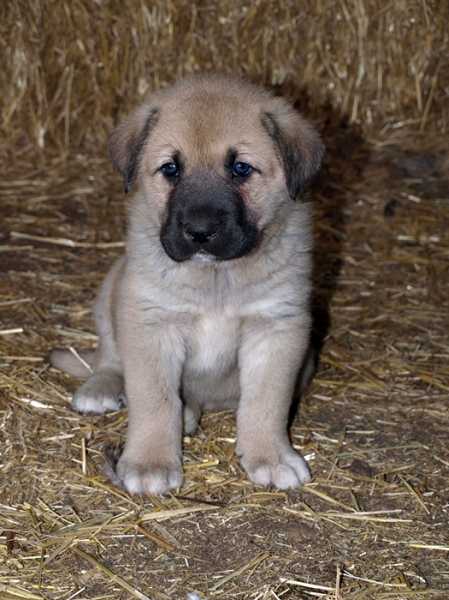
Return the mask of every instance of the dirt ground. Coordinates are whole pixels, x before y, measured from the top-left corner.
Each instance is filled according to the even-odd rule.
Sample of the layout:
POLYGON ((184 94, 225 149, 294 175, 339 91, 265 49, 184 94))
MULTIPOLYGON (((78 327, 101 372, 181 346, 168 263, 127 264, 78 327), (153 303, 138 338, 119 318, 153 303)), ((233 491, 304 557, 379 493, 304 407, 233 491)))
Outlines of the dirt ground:
POLYGON ((126 410, 97 417, 72 413, 69 399, 79 382, 49 367, 46 356, 53 346, 93 347, 96 341, 89 312, 102 277, 123 248, 126 202, 121 183, 102 150, 96 159, 79 155, 70 163, 56 160, 39 170, 25 161, 0 166, 0 372, 0 599, 16 599, 201 598, 273 599, 282 598, 390 599, 449 598, 449 341, 449 196, 447 143, 402 145, 399 137, 365 140, 355 130, 341 128, 326 134, 327 151, 322 172, 311 187, 309 198, 315 205, 315 247, 314 344, 320 352, 318 370, 301 402, 290 433, 295 445, 308 460, 314 479, 300 491, 265 490, 248 482, 234 454, 235 422, 234 413, 206 414, 196 437, 184 439, 185 484, 178 492, 164 497, 131 496, 109 483, 104 459, 124 441, 126 410))

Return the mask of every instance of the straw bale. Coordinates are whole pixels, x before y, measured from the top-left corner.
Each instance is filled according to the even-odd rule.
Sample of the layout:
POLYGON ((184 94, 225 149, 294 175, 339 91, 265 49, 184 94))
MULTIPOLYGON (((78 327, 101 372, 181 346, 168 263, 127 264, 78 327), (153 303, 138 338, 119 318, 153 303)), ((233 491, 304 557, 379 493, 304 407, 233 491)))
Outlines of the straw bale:
POLYGON ((13 0, 0 5, 0 43, 2 47, 0 75, 0 111, 3 134, 17 148, 39 147, 46 152, 67 154, 70 149, 102 147, 119 110, 126 110, 151 90, 162 87, 189 73, 216 71, 243 75, 269 86, 314 109, 327 106, 337 120, 360 124, 364 131, 394 126, 448 132, 449 48, 449 4, 435 0, 405 0, 387 3, 377 0, 257 0, 245 3, 228 0, 205 2, 178 1, 120 2, 116 0, 88 1, 13 0))
POLYGON ((449 388, 448 299, 449 281, 448 2, 351 0, 219 2, 39 1, 12 0, 0 4, 1 87, 0 194, 0 598, 6 600, 163 599, 234 598, 243 599, 440 600, 448 597, 449 388), (292 442, 309 462, 314 480, 301 490, 283 492, 251 485, 235 456, 235 415, 231 412, 204 415, 198 434, 184 439, 184 486, 165 497, 129 496, 114 478, 113 466, 125 438, 127 410, 99 416, 78 415, 70 409, 70 396, 80 382, 49 367, 46 357, 49 349, 61 345, 87 351, 96 345, 90 310, 101 279, 123 247, 125 194, 106 156, 106 138, 118 116, 153 88, 164 86, 186 73, 215 70, 243 74, 285 93, 321 125, 328 150, 321 173, 309 191, 315 208, 314 343, 320 352, 318 371, 303 398, 291 430, 292 442))

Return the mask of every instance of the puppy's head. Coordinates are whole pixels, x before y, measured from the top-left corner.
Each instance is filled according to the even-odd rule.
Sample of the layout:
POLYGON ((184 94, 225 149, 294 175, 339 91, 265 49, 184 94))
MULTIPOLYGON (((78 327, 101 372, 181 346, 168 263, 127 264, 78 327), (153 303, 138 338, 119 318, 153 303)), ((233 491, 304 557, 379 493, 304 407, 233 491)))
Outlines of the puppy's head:
POLYGON ((146 207, 145 217, 158 229, 161 243, 168 256, 177 262, 190 259, 208 261, 234 259, 253 252, 257 247, 261 233, 277 220, 291 201, 296 199, 301 189, 318 170, 324 146, 314 128, 285 101, 250 83, 229 77, 215 75, 188 78, 173 87, 150 96, 147 102, 119 124, 110 137, 110 152, 114 164, 124 178, 126 192, 139 180, 140 186, 139 199, 146 207))

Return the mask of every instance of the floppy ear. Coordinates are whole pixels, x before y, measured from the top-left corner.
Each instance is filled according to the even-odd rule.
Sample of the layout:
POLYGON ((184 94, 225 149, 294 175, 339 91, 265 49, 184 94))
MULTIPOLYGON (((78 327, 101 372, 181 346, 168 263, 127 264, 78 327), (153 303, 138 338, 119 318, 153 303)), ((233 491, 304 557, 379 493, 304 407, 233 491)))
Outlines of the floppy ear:
POLYGON ((141 153, 147 141, 151 131, 157 122, 159 115, 159 110, 153 106, 145 104, 138 108, 129 116, 124 118, 112 133, 109 140, 109 149, 111 158, 114 165, 118 171, 123 177, 125 182, 125 192, 128 193, 134 184, 138 174, 141 153))
POLYGON ((318 171, 324 151, 324 145, 314 127, 309 123, 298 113, 288 106, 284 106, 281 110, 276 110, 272 112, 265 111, 262 115, 262 121, 265 128, 274 143, 277 152, 283 164, 288 191, 292 199, 296 199, 301 189, 318 171))

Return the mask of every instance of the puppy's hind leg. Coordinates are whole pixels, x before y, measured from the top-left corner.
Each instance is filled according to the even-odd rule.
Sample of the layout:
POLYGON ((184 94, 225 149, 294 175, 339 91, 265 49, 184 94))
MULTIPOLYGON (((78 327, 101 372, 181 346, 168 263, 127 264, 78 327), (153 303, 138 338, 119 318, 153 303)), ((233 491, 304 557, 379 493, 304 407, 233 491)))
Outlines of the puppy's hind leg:
POLYGON ((119 366, 112 364, 106 364, 99 367, 76 392, 72 399, 72 406, 77 412, 84 413, 104 413, 118 410, 127 405, 127 401, 124 391, 124 380, 123 373, 119 366))
POLYGON ((114 328, 114 321, 113 308, 120 283, 125 263, 123 256, 112 267, 105 278, 94 308, 94 312, 96 327, 100 339, 93 363, 93 373, 73 396, 72 405, 75 410, 82 413, 102 413, 119 410, 127 405, 124 389, 124 383, 123 366, 117 346, 116 335, 114 328))
POLYGON ((183 425, 184 433, 189 436, 193 436, 197 430, 199 422, 201 418, 201 409, 198 403, 194 402, 189 403, 184 403, 183 416, 183 425))
POLYGON ((54 349, 50 352, 49 361, 52 366, 75 377, 87 378, 86 382, 78 389, 72 399, 72 405, 75 410, 82 413, 102 413, 117 410, 127 404, 124 392, 124 384, 122 370, 119 364, 105 360, 102 352, 99 348, 95 353, 77 353, 68 349, 54 349))

